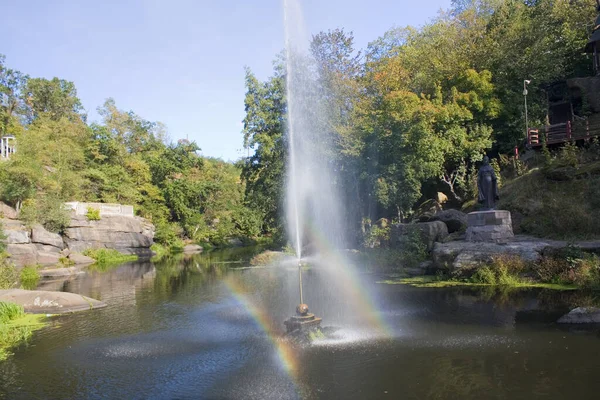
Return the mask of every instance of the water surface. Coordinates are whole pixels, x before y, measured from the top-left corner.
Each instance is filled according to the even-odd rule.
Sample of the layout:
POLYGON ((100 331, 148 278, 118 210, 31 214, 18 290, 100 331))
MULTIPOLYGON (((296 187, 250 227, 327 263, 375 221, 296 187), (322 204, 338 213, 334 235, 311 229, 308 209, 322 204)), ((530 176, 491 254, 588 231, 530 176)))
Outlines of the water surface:
POLYGON ((376 284, 380 277, 369 274, 360 275, 364 291, 375 294, 373 312, 386 330, 375 329, 353 306, 336 302, 336 286, 314 270, 305 272, 305 296, 314 312, 323 318, 323 325, 337 328, 333 337, 304 347, 281 337, 283 322, 296 307, 296 270, 285 266, 263 269, 246 269, 249 252, 219 252, 157 263, 130 263, 104 273, 90 272, 71 281, 48 284, 44 287, 74 292, 104 300, 108 308, 59 317, 51 326, 36 333, 28 346, 19 347, 13 357, 0 365, 0 398, 18 399, 294 399, 298 398, 331 399, 597 399, 600 392, 600 339, 596 329, 561 328, 552 321, 573 304, 589 301, 583 294, 536 291, 500 293, 459 289, 421 289, 404 286, 376 284))

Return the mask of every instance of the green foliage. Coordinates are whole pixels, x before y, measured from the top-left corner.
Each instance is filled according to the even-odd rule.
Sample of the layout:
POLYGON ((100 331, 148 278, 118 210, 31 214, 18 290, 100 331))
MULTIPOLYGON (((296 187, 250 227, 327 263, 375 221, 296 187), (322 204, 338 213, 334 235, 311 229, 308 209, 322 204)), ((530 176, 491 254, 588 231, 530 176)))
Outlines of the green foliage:
POLYGON ((4 227, 2 222, 0 220, 0 261, 5 258, 6 245, 6 241, 7 237, 4 231, 4 227))
POLYGON ((158 243, 172 249, 178 249, 183 248, 183 242, 180 237, 182 233, 181 227, 175 223, 170 223, 164 220, 160 220, 155 222, 156 229, 154 239, 158 243))
POLYGON ((38 271, 39 266, 25 266, 20 272, 19 280, 22 288, 28 290, 32 290, 36 288, 38 284, 40 279, 40 275, 38 271))
POLYGON ((25 315, 23 307, 13 303, 7 302, 0 302, 0 324, 6 324, 11 321, 21 317, 25 315))
POLYGON ((416 227, 409 230, 402 243, 401 254, 403 266, 408 267, 416 267, 421 262, 427 259, 428 256, 427 245, 420 230, 416 227))
POLYGON ((18 284, 19 280, 19 273, 15 266, 6 259, 6 254, 2 254, 0 257, 0 289, 9 289, 13 288, 18 284))
POLYGON ((370 226, 365 235, 363 242, 363 246, 367 248, 386 247, 389 243, 390 237, 390 233, 391 229, 387 222, 383 224, 377 224, 370 226))
POLYGON ((14 303, 0 302, 0 361, 6 360, 11 354, 10 349, 28 340, 32 335, 33 331, 44 326, 45 316, 25 314, 23 307, 14 303))
POLYGON ((594 238, 600 236, 600 226, 595 222, 600 216, 600 203, 597 199, 600 194, 600 167, 596 162, 585 164, 579 164, 578 168, 570 167, 561 167, 554 161, 550 167, 528 171, 522 176, 505 183, 500 192, 500 200, 497 208, 510 210, 513 215, 513 227, 516 233, 525 233, 536 236, 563 239, 575 239, 594 238))
POLYGON ((497 183, 499 189, 502 185, 502 178, 500 165, 497 158, 496 160, 495 158, 490 161, 490 164, 494 170, 495 174, 497 178, 497 183))
POLYGON ((246 70, 246 92, 245 103, 246 115, 244 119, 244 147, 253 150, 253 154, 241 162, 242 170, 241 176, 245 183, 245 195, 248 206, 255 214, 260 224, 261 231, 268 233, 282 232, 282 215, 285 151, 284 134, 286 105, 284 77, 281 62, 275 66, 275 75, 263 83, 259 82, 249 69, 246 70))
POLYGON ((38 200, 34 199, 29 199, 23 202, 19 217, 27 226, 31 227, 37 223, 41 223, 49 232, 61 232, 70 224, 70 212, 58 198, 51 196, 44 196, 38 200))
POLYGON ((155 253, 153 258, 154 259, 152 260, 157 261, 163 258, 169 254, 170 253, 169 248, 159 243, 155 243, 149 248, 155 253))
POLYGON ((541 281, 545 282, 573 284, 579 287, 596 289, 600 288, 600 258, 594 254, 586 253, 575 247, 570 246, 564 249, 545 255, 536 267, 535 271, 541 281))
POLYGON ((470 282, 489 285, 512 286, 517 286, 523 284, 525 281, 522 274, 528 270, 528 266, 519 256, 500 255, 493 258, 489 265, 478 268, 471 277, 470 282))
POLYGON ((126 262, 138 260, 136 255, 131 255, 123 254, 116 250, 112 249, 107 249, 103 248, 99 249, 94 249, 90 248, 85 250, 83 254, 96 260, 94 267, 99 270, 105 270, 110 267, 118 265, 126 262))
POLYGON ((88 207, 86 213, 86 218, 90 221, 97 221, 101 219, 100 212, 100 210, 96 208, 90 207, 88 207))
MULTIPOLYGON (((240 180, 241 167, 219 160, 200 156, 198 144, 184 140, 169 144, 166 129, 162 124, 146 120, 131 111, 120 110, 111 98, 97 110, 103 121, 87 125, 74 83, 56 78, 50 80, 28 77, 4 66, 4 57, 0 57, 0 134, 9 133, 16 136, 19 151, 11 155, 10 160, 0 164, 0 199, 20 210, 20 216, 30 227, 39 222, 53 232, 63 231, 69 221, 69 215, 61 205, 67 201, 81 201, 128 204, 133 205, 137 214, 154 222, 158 229, 157 240, 170 247, 182 247, 182 239, 224 243, 231 237, 252 238, 262 234, 263 215, 247 204, 245 183, 240 180)), ((88 210, 88 220, 97 220, 99 216, 95 210, 88 210)))

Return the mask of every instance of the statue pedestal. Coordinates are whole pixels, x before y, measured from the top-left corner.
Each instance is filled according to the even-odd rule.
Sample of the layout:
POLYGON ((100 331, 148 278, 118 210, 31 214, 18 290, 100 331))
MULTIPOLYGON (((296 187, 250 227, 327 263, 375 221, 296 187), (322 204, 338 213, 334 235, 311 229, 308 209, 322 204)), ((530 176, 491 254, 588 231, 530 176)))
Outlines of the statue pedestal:
POLYGON ((467 223, 466 240, 472 242, 504 242, 514 237, 510 212, 505 210, 488 210, 469 213, 467 216, 467 223))

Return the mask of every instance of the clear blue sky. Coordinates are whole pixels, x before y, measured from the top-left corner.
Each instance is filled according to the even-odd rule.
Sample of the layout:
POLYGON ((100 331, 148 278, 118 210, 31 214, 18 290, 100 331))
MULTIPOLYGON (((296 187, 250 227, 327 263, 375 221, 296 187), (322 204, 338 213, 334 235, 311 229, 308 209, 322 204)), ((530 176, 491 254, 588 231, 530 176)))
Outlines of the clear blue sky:
MULTIPOLYGON (((0 54, 6 55, 6 65, 35 77, 51 78, 55 76, 74 82, 91 121, 98 119, 96 108, 112 96, 119 108, 133 111, 147 120, 165 122, 173 140, 188 137, 198 143, 204 155, 234 160, 242 156, 242 120, 244 116, 244 66, 249 66, 262 80, 271 74, 273 57, 284 47, 283 13, 282 0, 141 0, 66 1, 34 0, 3 2, 0 29, 0 54)), ((449 7, 451 0, 303 0, 305 20, 311 33, 339 27, 354 32, 357 48, 362 48, 393 26, 422 25, 435 17, 438 11, 449 7)))

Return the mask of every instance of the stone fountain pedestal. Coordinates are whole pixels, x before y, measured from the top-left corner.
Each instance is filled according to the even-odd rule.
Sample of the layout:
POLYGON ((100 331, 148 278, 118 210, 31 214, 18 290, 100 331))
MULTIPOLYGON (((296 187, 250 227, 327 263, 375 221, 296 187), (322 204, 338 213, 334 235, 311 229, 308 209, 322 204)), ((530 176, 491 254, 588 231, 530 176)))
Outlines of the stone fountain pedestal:
POLYGON ((308 306, 305 304, 299 304, 296 309, 296 315, 285 321, 284 322, 288 333, 292 332, 297 331, 301 332, 319 327, 322 320, 321 318, 315 317, 315 315, 309 312, 308 306))
POLYGON ((505 242, 514 237, 510 212, 506 210, 488 210, 484 211, 471 212, 467 216, 467 223, 466 240, 472 242, 493 242, 500 243, 505 242))

